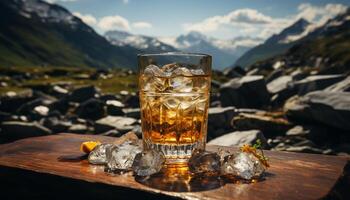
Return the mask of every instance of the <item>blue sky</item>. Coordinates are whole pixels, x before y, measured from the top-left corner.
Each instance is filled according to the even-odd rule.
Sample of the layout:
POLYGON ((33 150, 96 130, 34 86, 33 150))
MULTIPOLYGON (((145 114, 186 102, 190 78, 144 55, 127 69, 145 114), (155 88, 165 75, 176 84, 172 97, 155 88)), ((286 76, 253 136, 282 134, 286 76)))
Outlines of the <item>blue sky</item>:
POLYGON ((319 24, 339 13, 344 11, 346 7, 350 5, 350 1, 340 0, 335 1, 317 0, 304 1, 296 0, 230 0, 178 0, 174 1, 166 0, 47 0, 50 2, 60 4, 82 19, 91 26, 98 32, 102 34, 106 31, 115 29, 128 31, 137 34, 141 34, 155 36, 176 36, 191 31, 198 31, 210 36, 218 38, 225 39, 241 36, 245 36, 266 38, 272 34, 278 32, 301 17, 305 18, 315 24, 319 24))

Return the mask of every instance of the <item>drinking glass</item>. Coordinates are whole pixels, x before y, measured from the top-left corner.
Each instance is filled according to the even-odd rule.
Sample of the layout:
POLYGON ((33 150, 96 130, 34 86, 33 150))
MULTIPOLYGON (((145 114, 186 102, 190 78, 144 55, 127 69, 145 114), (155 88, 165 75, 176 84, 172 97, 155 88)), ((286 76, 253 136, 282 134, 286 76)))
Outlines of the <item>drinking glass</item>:
POLYGON ((138 55, 139 77, 139 89, 141 112, 142 133, 144 149, 154 149, 162 152, 165 156, 167 164, 177 164, 186 163, 195 149, 205 149, 207 130, 210 85, 211 81, 211 65, 212 59, 210 55, 193 53, 187 53, 169 52, 171 53, 149 54, 144 54, 138 55))

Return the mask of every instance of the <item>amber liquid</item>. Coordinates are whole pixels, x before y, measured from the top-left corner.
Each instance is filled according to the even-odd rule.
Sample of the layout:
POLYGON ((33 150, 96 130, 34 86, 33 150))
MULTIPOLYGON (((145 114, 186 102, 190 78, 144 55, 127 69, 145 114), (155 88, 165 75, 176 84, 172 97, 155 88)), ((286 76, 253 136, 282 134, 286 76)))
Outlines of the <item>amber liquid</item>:
MULTIPOLYGON (((176 162, 181 160, 185 162, 190 156, 192 152, 195 148, 203 149, 205 147, 207 128, 207 122, 210 82, 210 77, 206 76, 194 76, 185 78, 191 89, 189 90, 185 89, 186 92, 178 92, 171 87, 170 78, 157 77, 161 83, 167 85, 159 91, 155 90, 151 91, 140 91, 141 115, 143 138, 145 148, 152 148, 162 151, 168 159, 172 159, 176 162)), ((141 75, 140 84, 147 84, 141 75)))

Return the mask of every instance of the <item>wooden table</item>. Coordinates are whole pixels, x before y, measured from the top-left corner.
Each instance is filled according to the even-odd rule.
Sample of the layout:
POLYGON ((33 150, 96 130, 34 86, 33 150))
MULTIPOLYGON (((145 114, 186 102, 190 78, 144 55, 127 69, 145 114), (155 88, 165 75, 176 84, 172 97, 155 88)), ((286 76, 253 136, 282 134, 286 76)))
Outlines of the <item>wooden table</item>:
MULTIPOLYGON (((99 199, 132 199, 136 198, 147 199, 166 199, 171 197, 189 199, 314 199, 338 197, 339 192, 348 194, 346 189, 342 189, 345 184, 349 184, 349 180, 342 178, 344 167, 349 168, 348 158, 342 157, 308 154, 280 152, 266 151, 271 165, 264 180, 256 183, 241 183, 237 184, 229 183, 221 184, 217 187, 217 182, 212 183, 210 179, 204 181, 202 190, 198 186, 194 191, 186 192, 175 192, 162 189, 164 184, 160 184, 150 187, 142 183, 135 181, 135 177, 130 173, 119 175, 112 175, 105 173, 103 166, 89 165, 86 160, 74 161, 62 161, 62 156, 67 159, 71 155, 80 155, 79 148, 81 142, 89 140, 98 140, 104 142, 116 141, 116 138, 92 135, 61 134, 57 135, 30 138, 0 145, 0 179, 2 183, 1 190, 2 199, 21 198, 29 196, 56 199, 67 197, 99 199), (210 190, 207 186, 213 186, 210 190)), ((207 146, 209 150, 213 151, 217 150, 219 146, 207 146)), ((178 186, 174 186, 175 191, 178 186)))

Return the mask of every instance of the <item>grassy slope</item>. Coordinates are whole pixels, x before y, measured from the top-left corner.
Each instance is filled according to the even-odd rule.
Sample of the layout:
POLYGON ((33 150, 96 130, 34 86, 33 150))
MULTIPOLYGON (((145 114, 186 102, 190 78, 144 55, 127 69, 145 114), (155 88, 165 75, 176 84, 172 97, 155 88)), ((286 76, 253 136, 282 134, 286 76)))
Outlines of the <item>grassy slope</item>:
POLYGON ((5 1, 0 3, 0 65, 5 66, 33 66, 44 65, 67 66, 76 66, 81 67, 86 66, 98 68, 101 67, 124 67, 135 68, 136 64, 136 55, 139 51, 131 47, 122 48, 116 47, 112 45, 104 38, 96 33, 84 24, 80 23, 74 28, 67 24, 44 23, 34 16, 29 19, 22 16, 12 10, 5 1))

